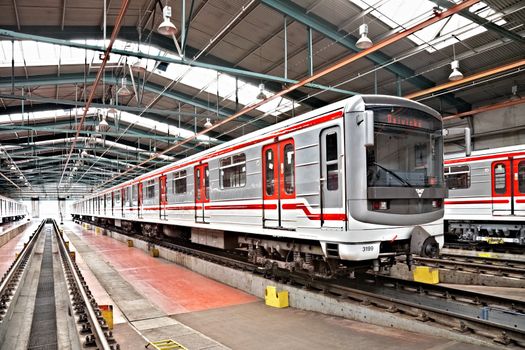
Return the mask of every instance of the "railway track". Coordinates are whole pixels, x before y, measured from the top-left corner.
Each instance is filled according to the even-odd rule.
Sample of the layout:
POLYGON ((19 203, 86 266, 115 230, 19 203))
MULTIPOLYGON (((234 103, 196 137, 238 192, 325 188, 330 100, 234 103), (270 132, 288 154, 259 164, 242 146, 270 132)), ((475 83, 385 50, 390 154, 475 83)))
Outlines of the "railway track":
POLYGON ((287 283, 331 294, 349 302, 357 302, 363 305, 380 309, 390 313, 396 313, 423 322, 432 322, 441 327, 468 334, 474 337, 488 339, 507 348, 525 348, 525 302, 492 295, 482 294, 444 286, 432 285, 377 275, 367 274, 358 275, 356 279, 328 279, 317 277, 298 271, 282 270, 275 265, 263 267, 252 264, 242 255, 219 251, 187 242, 183 244, 128 232, 119 228, 99 226, 119 233, 129 237, 147 242, 150 247, 161 247, 226 266, 258 274, 287 283))
MULTIPOLYGON (((21 332, 15 334, 27 336, 22 341, 27 343, 27 349, 52 348, 60 348, 57 316, 67 320, 74 319, 78 335, 78 341, 85 347, 93 347, 98 349, 111 350, 119 349, 118 345, 113 338, 89 289, 78 267, 70 254, 59 228, 53 219, 43 220, 31 236, 0 282, 0 345, 10 332, 18 332, 21 327, 25 327, 25 323, 13 320, 12 316, 17 307, 18 297, 25 288, 24 295, 30 295, 35 294, 33 317, 29 332, 21 332), (71 319, 68 315, 60 315, 57 311, 55 293, 56 286, 55 273, 57 268, 62 270, 69 293, 69 310, 73 310, 74 315, 71 319), (39 264, 39 268, 33 265, 33 270, 38 272, 38 283, 36 287, 36 292, 28 290, 35 284, 23 282, 32 264, 39 264), (53 261, 53 249, 60 253, 60 267, 54 266, 53 261), (39 244, 44 247, 42 253, 35 254, 35 248, 39 244), (36 256, 40 257, 34 261, 36 256)), ((69 340, 74 343, 74 339, 69 340)))
POLYGON ((462 250, 467 251, 491 253, 502 254, 507 254, 512 255, 521 256, 525 257, 525 247, 523 246, 495 245, 480 244, 478 243, 473 244, 468 242, 445 242, 444 248, 449 250, 460 251, 462 250))
POLYGON ((431 258, 415 257, 414 260, 417 265, 441 268, 452 270, 473 273, 490 275, 498 277, 506 277, 525 280, 525 263, 523 262, 510 261, 502 259, 498 259, 478 257, 467 257, 459 255, 449 254, 441 254, 439 258, 431 258))

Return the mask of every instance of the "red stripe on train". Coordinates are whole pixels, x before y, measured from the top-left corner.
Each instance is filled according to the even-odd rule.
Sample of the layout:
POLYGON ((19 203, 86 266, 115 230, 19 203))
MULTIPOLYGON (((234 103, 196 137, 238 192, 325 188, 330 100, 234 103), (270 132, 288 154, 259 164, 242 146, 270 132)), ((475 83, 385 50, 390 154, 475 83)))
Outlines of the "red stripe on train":
POLYGON ((489 155, 477 156, 464 158, 454 159, 445 160, 444 164, 446 165, 459 163, 477 161, 482 160, 486 160, 512 157, 523 156, 525 155, 525 152, 513 152, 511 153, 493 154, 489 155))
POLYGON ((305 213, 309 220, 327 220, 342 221, 347 220, 346 214, 342 213, 328 213, 324 214, 316 213, 311 213, 308 207, 301 203, 286 203, 282 205, 283 209, 287 210, 291 210, 296 209, 301 210, 305 213))
POLYGON ((465 204, 508 204, 510 200, 504 199, 500 199, 498 200, 469 200, 449 201, 445 201, 445 205, 465 204))

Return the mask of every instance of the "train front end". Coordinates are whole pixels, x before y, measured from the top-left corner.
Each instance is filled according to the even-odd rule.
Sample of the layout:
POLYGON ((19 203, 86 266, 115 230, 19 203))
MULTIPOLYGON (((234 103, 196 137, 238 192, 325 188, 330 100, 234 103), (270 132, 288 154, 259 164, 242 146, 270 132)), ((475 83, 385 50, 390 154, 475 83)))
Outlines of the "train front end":
POLYGON ((436 256, 444 243, 443 228, 444 202, 447 192, 443 179, 443 145, 442 122, 440 114, 428 107, 416 102, 391 96, 363 95, 350 99, 345 111, 346 174, 346 180, 348 223, 347 236, 349 244, 339 246, 339 257, 344 260, 375 260, 376 264, 392 263, 395 256, 407 254, 409 262, 412 253, 424 256, 436 256))

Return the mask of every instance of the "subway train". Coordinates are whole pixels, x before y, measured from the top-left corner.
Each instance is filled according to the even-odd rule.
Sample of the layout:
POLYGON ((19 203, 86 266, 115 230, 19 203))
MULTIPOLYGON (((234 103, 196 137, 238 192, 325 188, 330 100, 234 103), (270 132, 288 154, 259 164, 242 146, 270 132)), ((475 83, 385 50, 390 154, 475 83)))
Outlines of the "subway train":
POLYGON ((443 202, 447 192, 443 179, 443 140, 441 116, 434 110, 420 103, 397 97, 377 95, 359 95, 298 116, 188 157, 87 197, 71 205, 73 220, 104 224, 138 232, 148 236, 170 236, 221 249, 244 249, 253 262, 329 274, 339 269, 355 270, 356 266, 372 266, 376 270, 390 266, 397 255, 407 255, 409 263, 412 255, 435 256, 444 243, 443 220, 443 202))
POLYGON ((445 230, 448 234, 447 240, 473 243, 478 242, 484 242, 488 244, 525 245, 525 145, 514 146, 475 151, 469 157, 459 154, 445 155, 444 173, 445 181, 449 190, 449 197, 445 202, 445 230))
POLYGON ((5 197, 0 195, 0 216, 2 220, 1 222, 3 223, 7 222, 14 221, 21 219, 27 215, 27 211, 25 205, 12 199, 5 197))

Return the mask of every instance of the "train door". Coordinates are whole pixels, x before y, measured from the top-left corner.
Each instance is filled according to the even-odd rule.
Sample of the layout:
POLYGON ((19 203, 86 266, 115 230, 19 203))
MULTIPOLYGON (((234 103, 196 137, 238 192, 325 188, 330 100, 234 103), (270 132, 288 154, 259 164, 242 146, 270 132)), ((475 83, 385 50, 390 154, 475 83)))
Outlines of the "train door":
POLYGON ((159 179, 159 213, 160 219, 166 219, 167 215, 166 213, 167 199, 167 192, 166 179, 167 179, 166 175, 162 175, 159 179))
POLYGON ((525 216, 525 158, 513 158, 513 175, 512 177, 514 194, 513 199, 513 203, 514 215, 519 216, 525 216))
POLYGON ((143 207, 142 209, 143 203, 143 184, 144 183, 140 182, 137 184, 138 194, 138 205, 137 212, 138 218, 142 218, 142 213, 143 207))
POLYGON ((321 226, 335 228, 343 229, 345 221, 340 219, 341 213, 345 213, 343 181, 342 142, 340 128, 337 126, 322 131, 320 135, 320 185, 321 191, 320 202, 321 214, 320 216, 321 226))
POLYGON ((294 143, 292 139, 289 139, 264 146, 262 150, 263 166, 263 226, 267 228, 294 229, 296 220, 295 210, 287 210, 297 208, 295 201, 296 194, 295 189, 295 154, 294 143))
POLYGON ((208 165, 206 162, 205 164, 201 164, 194 167, 194 174, 195 184, 194 188, 195 198, 195 221, 199 223, 209 223, 209 215, 205 209, 205 204, 210 201, 209 196, 209 170, 208 165))
POLYGON ((513 182, 511 181, 512 167, 512 159, 505 159, 507 160, 496 161, 492 163, 492 196, 493 198, 492 203, 493 215, 504 216, 512 215, 513 209, 513 182))

